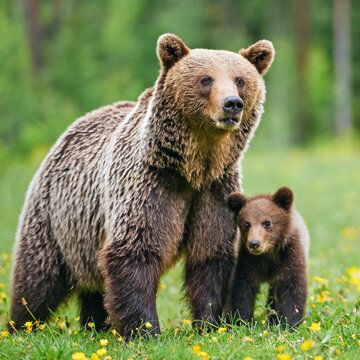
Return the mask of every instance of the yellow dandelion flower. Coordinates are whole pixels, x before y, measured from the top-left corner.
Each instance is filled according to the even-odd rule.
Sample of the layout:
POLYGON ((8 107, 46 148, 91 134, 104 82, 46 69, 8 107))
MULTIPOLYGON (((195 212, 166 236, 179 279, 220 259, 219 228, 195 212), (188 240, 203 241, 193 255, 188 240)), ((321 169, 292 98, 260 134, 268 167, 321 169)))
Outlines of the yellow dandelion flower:
POLYGON ((314 342, 312 339, 307 339, 309 340, 304 341, 301 346, 301 350, 303 351, 307 350, 311 348, 314 342))
POLYGON ((350 336, 354 339, 357 337, 355 336, 357 335, 353 334, 350 336))
POLYGON ((336 281, 340 283, 342 281, 341 277, 339 277, 336 279, 338 280, 336 281))
POLYGON ((357 343, 358 347, 360 347, 360 341, 359 339, 357 343))
POLYGON ((345 347, 346 344, 344 342, 340 345, 343 347, 345 347))
POLYGON ((149 322, 146 322, 145 325, 146 328, 151 328, 152 326, 153 325, 149 322))
POLYGON ((76 318, 75 316, 74 321, 78 322, 80 320, 80 316, 77 317, 76 318))
POLYGON ((254 341, 252 339, 246 336, 243 338, 244 343, 251 343, 254 341))
POLYGON ((262 325, 265 325, 266 321, 264 320, 261 321, 262 325))
POLYGON ((323 360, 322 356, 316 356, 315 355, 314 360, 323 360))
POLYGON ((335 352, 337 356, 340 352, 337 348, 335 351, 335 352))
POLYGON ((105 355, 104 360, 111 360, 111 356, 106 356, 105 355))
POLYGON ((73 354, 72 355, 72 359, 75 360, 82 360, 86 358, 85 354, 82 352, 77 352, 73 354))
POLYGON ((9 254, 5 253, 2 254, 2 259, 5 261, 9 259, 9 254))
POLYGON ((95 326, 93 322, 89 322, 87 325, 89 326, 87 327, 94 328, 94 326, 95 326))
POLYGON ((192 352, 195 354, 199 354, 200 350, 201 352, 201 347, 198 345, 194 345, 192 349, 192 352))
POLYGON ((91 356, 91 360, 101 360, 101 359, 97 354, 93 353, 91 356))
POLYGON ((46 325, 47 324, 41 324, 39 327, 40 330, 43 331, 45 329, 46 325))
POLYGON ((311 327, 309 329, 312 331, 321 331, 321 327, 319 323, 312 322, 311 327))
POLYGON ((110 332, 114 335, 117 335, 117 331, 114 329, 110 332))
POLYGON ((202 357, 202 360, 208 360, 209 358, 209 357, 206 352, 202 352, 201 350, 198 354, 198 356, 202 357))
POLYGON ((8 331, 1 331, 1 337, 7 337, 9 335, 8 331))
POLYGON ((18 339, 19 343, 23 342, 22 341, 22 338, 20 336, 18 339))
POLYGON ((0 292, 0 298, 2 299, 6 299, 6 293, 4 292, 0 292))
POLYGON ((219 328, 218 331, 219 336, 220 335, 228 330, 225 328, 219 328))
POLYGON ((191 321, 187 319, 184 319, 183 322, 184 325, 191 324, 191 321))
POLYGON ((167 288, 166 284, 162 283, 160 285, 161 290, 162 289, 166 289, 167 288))
POLYGON ((216 342, 217 342, 217 338, 216 337, 212 337, 213 341, 216 342))
POLYGON ((5 287, 6 286, 2 283, 0 283, 0 289, 4 289, 5 287))
POLYGON ((292 355, 288 354, 277 354, 277 359, 282 360, 290 360, 292 357, 292 355))
POLYGON ((174 334, 177 334, 179 332, 179 328, 175 328, 177 329, 174 329, 174 334))
POLYGON ((284 345, 279 345, 277 349, 277 352, 282 352, 284 349, 284 345))
POLYGON ((123 341, 123 339, 120 335, 120 337, 118 337, 118 341, 121 342, 123 341))
POLYGON ((324 278, 322 278, 318 276, 314 276, 313 275, 312 280, 321 284, 326 285, 328 284, 328 280, 324 278))
POLYGON ((97 354, 100 356, 105 356, 107 352, 108 351, 104 348, 100 348, 102 349, 97 350, 97 354))
POLYGON ((262 335, 264 336, 268 336, 269 335, 268 331, 264 330, 266 331, 263 331, 262 335))
POLYGON ((101 339, 100 341, 100 345, 104 347, 106 347, 108 344, 108 339, 101 339))
POLYGON ((314 304, 310 305, 313 307, 311 308, 316 308, 316 305, 314 304))
POLYGON ((341 229, 341 235, 343 238, 347 238, 354 239, 358 236, 358 232, 356 228, 348 226, 341 229))
POLYGON ((242 360, 254 360, 250 357, 246 357, 242 360))

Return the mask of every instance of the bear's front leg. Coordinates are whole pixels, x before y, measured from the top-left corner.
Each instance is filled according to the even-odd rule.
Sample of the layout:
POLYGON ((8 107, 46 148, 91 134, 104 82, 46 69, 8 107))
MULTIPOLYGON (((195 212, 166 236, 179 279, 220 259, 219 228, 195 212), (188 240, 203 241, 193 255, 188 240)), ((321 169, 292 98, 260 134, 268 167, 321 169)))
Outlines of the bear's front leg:
POLYGON ((242 257, 240 253, 237 263, 233 280, 231 286, 230 295, 231 293, 231 302, 229 316, 231 321, 240 325, 237 320, 242 320, 247 323, 252 320, 256 297, 259 290, 260 282, 260 278, 257 270, 252 261, 248 259, 246 255, 242 257))
POLYGON ((130 253, 126 254, 117 244, 112 244, 102 251, 101 256, 102 268, 105 280, 105 307, 109 315, 112 324, 120 334, 128 339, 132 336, 143 335, 147 334, 151 335, 160 334, 160 330, 158 316, 156 310, 156 296, 161 270, 161 265, 156 255, 149 253, 138 254, 130 253))
POLYGON ((305 308, 307 293, 306 267, 304 258, 298 254, 294 257, 296 254, 289 254, 288 260, 282 268, 278 277, 278 283, 276 287, 276 296, 277 300, 275 308, 280 321, 283 325, 287 324, 294 328, 299 325, 303 319, 305 308))
POLYGON ((234 217, 227 206, 227 196, 236 186, 218 186, 202 191, 194 201, 187 220, 187 232, 185 238, 185 284, 187 296, 190 304, 195 325, 202 326, 204 321, 217 325, 219 321, 228 291, 229 279, 234 263, 234 253, 235 221, 234 217))

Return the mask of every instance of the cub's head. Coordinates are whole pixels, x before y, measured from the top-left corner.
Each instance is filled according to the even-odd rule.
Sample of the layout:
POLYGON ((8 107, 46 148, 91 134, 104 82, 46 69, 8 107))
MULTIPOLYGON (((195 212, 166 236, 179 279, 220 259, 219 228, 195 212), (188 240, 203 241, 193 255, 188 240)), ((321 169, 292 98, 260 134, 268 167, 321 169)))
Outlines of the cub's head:
POLYGON ((285 239, 290 227, 291 221, 291 211, 293 200, 293 193, 288 187, 282 187, 272 195, 261 195, 253 197, 247 197, 238 193, 232 193, 228 199, 228 205, 237 215, 237 223, 241 232, 241 239, 242 243, 248 250, 251 254, 258 255, 266 253, 271 253, 275 251, 284 244, 285 239))
POLYGON ((172 34, 164 34, 158 39, 157 52, 161 65, 161 73, 157 83, 157 90, 173 105, 192 126, 206 132, 230 132, 236 130, 244 119, 249 116, 255 105, 264 101, 265 86, 262 78, 272 63, 275 51, 271 42, 266 40, 262 40, 245 49, 241 49, 238 53, 227 51, 200 49, 190 50, 181 39, 172 34))

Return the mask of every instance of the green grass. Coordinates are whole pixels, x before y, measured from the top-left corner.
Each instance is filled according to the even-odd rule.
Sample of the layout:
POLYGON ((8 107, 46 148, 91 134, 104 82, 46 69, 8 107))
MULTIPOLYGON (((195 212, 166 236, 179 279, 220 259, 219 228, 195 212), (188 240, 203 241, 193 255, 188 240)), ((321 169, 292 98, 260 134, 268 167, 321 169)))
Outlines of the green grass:
MULTIPOLYGON (((263 287, 256 306, 256 321, 249 327, 235 327, 220 334, 216 331, 203 335, 196 334, 185 320, 191 318, 181 290, 182 263, 178 264, 164 276, 158 294, 158 310, 162 325, 163 333, 159 338, 127 344, 119 341, 117 335, 84 331, 73 318, 79 315, 75 299, 60 307, 54 315, 62 318, 62 331, 54 319, 47 324, 44 330, 34 327, 30 333, 21 332, 12 336, 2 337, 0 341, 0 359, 70 359, 73 353, 82 352, 89 358, 101 348, 100 339, 108 339, 107 354, 113 359, 229 359, 243 359, 247 356, 256 359, 276 359, 278 354, 291 354, 293 359, 313 359, 316 355, 326 359, 360 359, 360 252, 360 149, 342 142, 333 143, 305 150, 293 150, 270 152, 260 152, 254 145, 244 159, 244 188, 247 195, 265 192, 272 192, 284 184, 294 189, 296 206, 306 219, 311 235, 311 245, 308 274, 309 284, 309 295, 305 322, 295 331, 282 331, 277 327, 270 327, 264 319, 264 303, 266 287, 263 287), (308 339, 315 341, 309 350, 301 350, 301 344, 308 339), (312 322, 320 324, 322 331, 310 331, 312 322), (205 355, 193 353, 193 346, 199 346, 205 355), (285 346, 282 351, 278 352, 279 345, 285 346), (64 323, 67 315, 69 328, 64 323), (347 269, 358 266, 352 272, 347 269)), ((38 164, 37 156, 31 163, 16 163, 8 167, 0 176, 0 253, 8 254, 12 252, 14 235, 26 188, 38 164)), ((0 261, 0 298, 0 328, 5 331, 10 294, 9 279, 10 256, 3 255, 0 261)))

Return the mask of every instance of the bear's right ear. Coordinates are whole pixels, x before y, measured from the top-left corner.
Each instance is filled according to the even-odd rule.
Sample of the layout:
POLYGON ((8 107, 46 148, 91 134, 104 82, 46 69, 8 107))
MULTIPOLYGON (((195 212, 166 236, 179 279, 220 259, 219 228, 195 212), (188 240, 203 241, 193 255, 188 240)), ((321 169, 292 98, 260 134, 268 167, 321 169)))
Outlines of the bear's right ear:
POLYGON ((228 204, 229 208, 237 214, 244 206, 246 202, 246 200, 245 196, 239 193, 231 193, 228 198, 228 204))
POLYGON ((261 40, 252 45, 246 49, 242 49, 238 52, 241 55, 253 64, 258 71, 260 75, 264 75, 267 71, 272 63, 274 58, 275 52, 272 42, 265 40, 261 40))
POLYGON ((273 202, 280 207, 287 211, 291 208, 293 201, 294 196, 292 190, 287 187, 281 187, 281 188, 277 190, 275 194, 272 197, 273 202))
POLYGON ((165 72, 169 70, 173 65, 183 57, 189 53, 189 49, 180 38, 173 34, 168 33, 160 36, 157 43, 157 54, 160 61, 165 72))

